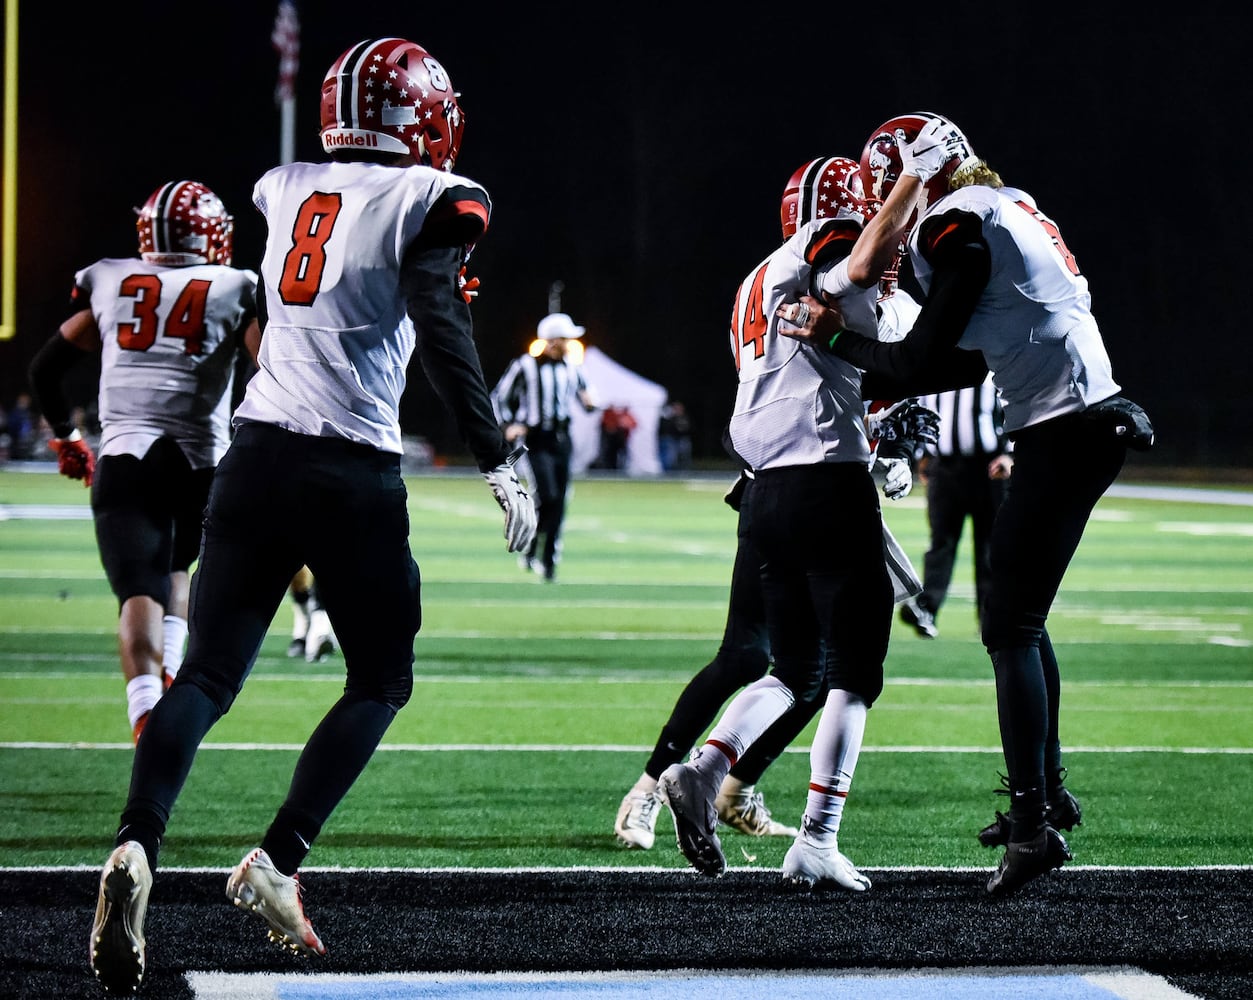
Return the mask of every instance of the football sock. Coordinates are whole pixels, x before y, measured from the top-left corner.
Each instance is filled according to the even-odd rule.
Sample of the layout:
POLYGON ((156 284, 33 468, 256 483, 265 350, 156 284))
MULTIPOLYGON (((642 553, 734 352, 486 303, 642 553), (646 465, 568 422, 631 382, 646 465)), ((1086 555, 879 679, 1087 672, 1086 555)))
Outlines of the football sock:
POLYGON ((292 638, 298 640, 303 640, 307 633, 309 625, 309 612, 308 608, 310 595, 308 591, 291 591, 293 613, 292 638))
POLYGON ((320 825, 314 820, 284 805, 279 809, 260 846, 270 858, 276 868, 281 874, 289 876, 295 875, 308 853, 320 830, 320 825))
POLYGON ((648 794, 655 792, 658 785, 658 780, 646 773, 643 773, 633 786, 632 791, 639 791, 648 794))
POLYGON ((840 826, 843 811, 861 749, 868 709, 864 701, 856 695, 837 688, 828 694, 811 747, 811 773, 804 818, 804 828, 813 840, 820 842, 834 842, 840 826))
POLYGON ((132 731, 140 717, 151 711, 163 693, 162 677, 145 674, 131 679, 126 685, 128 718, 132 731))
MULTIPOLYGON (((744 688, 732 701, 707 738, 707 743, 713 743, 722 748, 732 764, 778 719, 791 708, 794 702, 793 692, 773 675, 767 675, 744 688)), ((719 775, 719 784, 725 774, 719 775)))
POLYGON ((163 619, 163 671, 172 678, 176 676, 183 660, 188 632, 188 625, 186 620, 177 616, 166 614, 163 619))

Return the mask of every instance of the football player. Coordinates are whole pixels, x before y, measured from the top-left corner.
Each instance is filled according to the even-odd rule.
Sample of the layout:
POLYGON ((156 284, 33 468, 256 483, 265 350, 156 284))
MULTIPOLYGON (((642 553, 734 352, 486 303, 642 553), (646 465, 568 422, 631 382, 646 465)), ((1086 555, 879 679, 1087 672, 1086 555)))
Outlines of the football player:
POLYGON ((841 300, 826 304, 809 295, 781 304, 775 314, 787 321, 783 333, 866 370, 866 383, 886 392, 925 392, 980 384, 989 370, 1003 405, 1006 432, 1014 444, 1015 464, 1009 492, 995 519, 990 545, 993 575, 981 636, 993 666, 1010 807, 978 835, 984 845, 1005 845, 1005 851, 987 884, 988 894, 1001 897, 1072 859, 1062 832, 1081 822, 1079 803, 1065 787, 1059 734, 1060 672, 1044 622, 1093 508, 1124 464, 1127 447, 1150 448, 1154 432, 1145 411, 1122 396, 1091 307, 1087 281, 1055 222, 1022 190, 1010 187, 974 152, 964 133, 944 117, 928 113, 894 117, 873 132, 862 155, 861 176, 868 190, 885 201, 874 228, 867 227, 841 278, 856 288, 876 281, 876 268, 905 232, 918 282, 926 293, 919 316, 903 340, 889 344, 875 342, 848 326, 841 300))
POLYGON ((329 618, 318 596, 315 579, 307 566, 302 566, 290 583, 289 590, 293 614, 291 639, 286 652, 288 657, 301 657, 309 663, 323 662, 336 650, 336 642, 329 618))
MULTIPOLYGON (((859 752, 867 712, 880 692, 894 601, 921 589, 908 559, 886 532, 872 475, 872 447, 867 431, 859 370, 778 334, 777 305, 823 285, 826 273, 850 251, 873 209, 862 195, 857 161, 839 157, 811 161, 795 173, 780 209, 785 242, 750 273, 737 292, 730 333, 739 386, 728 433, 733 452, 752 473, 751 502, 740 509, 744 540, 753 548, 772 670, 737 694, 689 763, 673 763, 660 774, 656 791, 672 812, 680 848, 699 873, 718 876, 726 865, 715 827, 725 777, 772 726, 789 726, 788 743, 819 709, 821 715, 811 752, 810 790, 801 825, 782 867, 786 881, 807 886, 828 883, 863 892, 871 883, 838 849, 837 835, 859 752)), ((848 302, 849 322, 873 337, 879 334, 881 317, 895 313, 874 289, 857 289, 848 302)), ((883 491, 894 500, 910 492, 909 443, 877 458, 886 469, 883 491)))
POLYGON ((507 550, 524 551, 535 531, 535 509, 513 473, 515 459, 493 415, 458 274, 488 224, 491 204, 484 187, 453 172, 465 120, 444 66, 421 46, 398 37, 360 41, 335 60, 321 84, 321 139, 330 162, 288 164, 271 169, 256 182, 252 199, 268 224, 257 299, 263 334, 257 369, 234 416, 235 433, 211 489, 191 608, 189 646, 180 675, 156 707, 135 751, 129 796, 101 879, 91 941, 91 967, 111 992, 133 992, 144 974, 144 915, 166 823, 203 737, 237 697, 292 578, 303 564, 311 568, 338 638, 346 672, 344 691, 306 742, 287 794, 258 847, 248 851, 226 881, 228 899, 265 919, 272 938, 304 956, 326 952, 303 909, 297 872, 331 814, 365 767, 394 717, 412 695, 415 636, 421 624, 419 569, 411 553, 399 410, 409 358, 416 354, 431 384, 451 411, 503 515, 507 550))
POLYGON ((102 565, 119 604, 118 643, 132 737, 137 741, 153 707, 179 670, 186 638, 189 570, 200 549, 201 521, 214 471, 229 442, 229 410, 236 362, 241 348, 257 356, 256 272, 232 267, 233 219, 219 198, 201 182, 182 180, 161 185, 137 212, 139 258, 107 258, 77 272, 71 298, 75 311, 35 356, 28 371, 32 392, 55 435, 48 445, 56 454, 61 474, 90 486, 93 518, 102 565), (63 379, 87 353, 101 353, 99 459, 71 419, 63 379))

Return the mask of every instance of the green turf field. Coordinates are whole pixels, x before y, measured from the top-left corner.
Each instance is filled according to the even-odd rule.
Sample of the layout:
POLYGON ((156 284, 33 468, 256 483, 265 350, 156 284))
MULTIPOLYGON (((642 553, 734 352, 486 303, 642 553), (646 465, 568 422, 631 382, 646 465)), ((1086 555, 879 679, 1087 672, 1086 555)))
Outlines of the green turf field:
MULTIPOLYGON (((620 850, 612 836, 613 817, 684 682, 713 656, 722 630, 734 543, 734 515, 720 500, 731 477, 686 481, 577 480, 556 585, 524 574, 504 548, 498 510, 479 476, 452 474, 410 478, 412 545, 423 575, 424 628, 418 638, 416 691, 360 782, 328 824, 308 863, 351 866, 685 866, 662 822, 657 848, 645 853, 620 850)), ((1063 731, 1072 788, 1084 802, 1085 823, 1069 837, 1077 865, 1253 865, 1253 508, 1245 504, 1109 496, 1097 509, 1049 621, 1064 678, 1063 731)), ((107 853, 126 789, 131 748, 114 638, 116 607, 99 565, 83 486, 51 474, 0 472, 0 866, 99 864, 107 853)), ((1000 762, 991 671, 975 633, 968 550, 963 550, 937 641, 924 641, 896 622, 884 694, 869 716, 866 744, 841 834, 841 847, 863 867, 991 865, 995 859, 972 836, 1005 801, 993 794, 1000 762)), ((284 657, 291 612, 284 606, 235 709, 210 733, 172 820, 162 864, 229 867, 258 839, 284 792, 299 746, 341 688, 341 660, 310 666, 284 657)), ((760 784, 777 817, 798 820, 808 773, 805 736, 760 784)), ((918 564, 926 545, 922 491, 885 509, 891 527, 918 564)), ((725 835, 731 865, 778 867, 788 843, 725 835)))

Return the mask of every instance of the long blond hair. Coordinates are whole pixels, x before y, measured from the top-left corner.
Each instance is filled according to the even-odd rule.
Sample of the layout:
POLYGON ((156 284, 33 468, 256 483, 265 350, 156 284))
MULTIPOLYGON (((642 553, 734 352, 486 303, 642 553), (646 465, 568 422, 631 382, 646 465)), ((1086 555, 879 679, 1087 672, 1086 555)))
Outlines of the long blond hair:
POLYGON ((988 166, 987 162, 981 159, 971 165, 955 171, 949 180, 948 189, 951 192, 963 187, 974 185, 982 185, 994 188, 1003 188, 1004 184, 998 173, 988 166))

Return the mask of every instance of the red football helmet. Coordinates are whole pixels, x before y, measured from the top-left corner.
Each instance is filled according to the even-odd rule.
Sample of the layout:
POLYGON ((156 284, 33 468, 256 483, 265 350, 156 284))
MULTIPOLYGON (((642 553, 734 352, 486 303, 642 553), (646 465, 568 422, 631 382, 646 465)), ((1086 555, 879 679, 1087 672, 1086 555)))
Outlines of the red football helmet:
POLYGON ((360 150, 409 154, 416 163, 452 171, 460 146, 465 119, 448 76, 441 64, 419 45, 398 37, 363 41, 344 52, 328 70, 321 87, 321 139, 325 152, 360 150))
POLYGON ((784 192, 780 213, 784 240, 791 238, 799 227, 813 220, 835 215, 839 207, 843 207, 867 218, 872 214, 865 202, 858 162, 842 157, 814 159, 799 167, 790 178, 784 192))
POLYGON ((200 264, 231 265, 233 255, 233 219, 218 196, 204 184, 196 181, 183 180, 164 184, 154 192, 137 212, 137 228, 140 254, 146 262, 174 266, 200 264))
POLYGON ((883 202, 901 176, 902 160, 897 143, 899 131, 902 141, 912 142, 926 125, 935 119, 946 123, 951 130, 947 137, 954 154, 939 172, 925 183, 925 205, 933 204, 948 192, 950 179, 957 170, 979 162, 962 131, 941 116, 931 113, 915 113, 893 118, 874 130, 863 150, 860 163, 860 175, 866 197, 873 202, 883 202))

